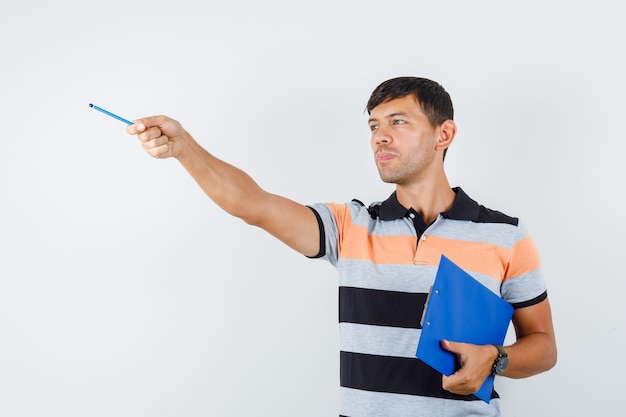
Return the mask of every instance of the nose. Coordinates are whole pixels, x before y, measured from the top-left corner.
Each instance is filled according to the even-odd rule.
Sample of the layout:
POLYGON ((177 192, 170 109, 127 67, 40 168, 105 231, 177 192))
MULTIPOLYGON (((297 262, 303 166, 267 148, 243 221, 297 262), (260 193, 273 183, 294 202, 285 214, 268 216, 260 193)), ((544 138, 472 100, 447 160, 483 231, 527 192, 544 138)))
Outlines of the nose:
POLYGON ((374 132, 373 136, 373 140, 376 145, 387 144, 391 143, 393 140, 391 135, 381 127, 380 127, 374 132))

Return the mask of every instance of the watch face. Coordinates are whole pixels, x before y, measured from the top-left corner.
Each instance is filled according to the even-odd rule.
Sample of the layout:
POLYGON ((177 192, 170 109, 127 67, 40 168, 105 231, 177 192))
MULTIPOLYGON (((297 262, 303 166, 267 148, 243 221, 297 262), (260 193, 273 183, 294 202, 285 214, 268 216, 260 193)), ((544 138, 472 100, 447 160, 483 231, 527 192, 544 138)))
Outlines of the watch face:
POLYGON ((500 374, 505 371, 508 365, 508 357, 499 357, 497 361, 495 367, 495 372, 496 374, 500 374))

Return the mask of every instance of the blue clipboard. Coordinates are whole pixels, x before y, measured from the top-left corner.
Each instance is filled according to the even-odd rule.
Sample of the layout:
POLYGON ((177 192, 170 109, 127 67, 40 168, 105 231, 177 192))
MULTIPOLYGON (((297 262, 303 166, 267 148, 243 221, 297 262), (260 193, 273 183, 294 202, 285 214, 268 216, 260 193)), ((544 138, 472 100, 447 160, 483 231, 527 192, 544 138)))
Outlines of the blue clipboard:
MULTIPOLYGON (((446 257, 442 255, 433 286, 425 308, 420 339, 416 353, 416 357, 447 377, 458 369, 454 354, 443 349, 440 344, 442 339, 479 345, 494 344, 502 345, 504 341, 513 312, 513 307, 495 294, 446 257)), ((486 402, 489 403, 493 389, 494 376, 489 376, 478 391, 474 395, 486 402)))

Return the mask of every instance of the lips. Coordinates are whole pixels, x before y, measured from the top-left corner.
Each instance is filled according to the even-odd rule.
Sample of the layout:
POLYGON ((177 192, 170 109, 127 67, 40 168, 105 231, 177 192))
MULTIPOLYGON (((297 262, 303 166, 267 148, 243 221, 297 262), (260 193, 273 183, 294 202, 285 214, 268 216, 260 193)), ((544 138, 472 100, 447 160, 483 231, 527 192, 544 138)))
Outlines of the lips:
POLYGON ((391 153, 384 151, 380 151, 382 152, 378 152, 376 156, 376 160, 379 162, 384 162, 392 159, 395 158, 395 155, 391 153))

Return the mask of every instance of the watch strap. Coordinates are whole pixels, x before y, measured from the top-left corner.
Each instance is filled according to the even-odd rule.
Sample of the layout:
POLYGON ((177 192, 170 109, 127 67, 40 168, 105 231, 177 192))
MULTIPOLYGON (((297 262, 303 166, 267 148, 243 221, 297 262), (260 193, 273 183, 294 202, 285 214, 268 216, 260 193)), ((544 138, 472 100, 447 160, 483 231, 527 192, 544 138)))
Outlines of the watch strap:
POLYGON ((497 375, 498 366, 500 362, 503 358, 508 358, 508 355, 504 349, 503 346, 494 344, 493 345, 498 351, 498 355, 494 361, 491 372, 492 375, 497 375))
POLYGON ((498 351, 498 357, 506 357, 508 356, 506 352, 503 347, 504 346, 494 344, 493 345, 498 351))

